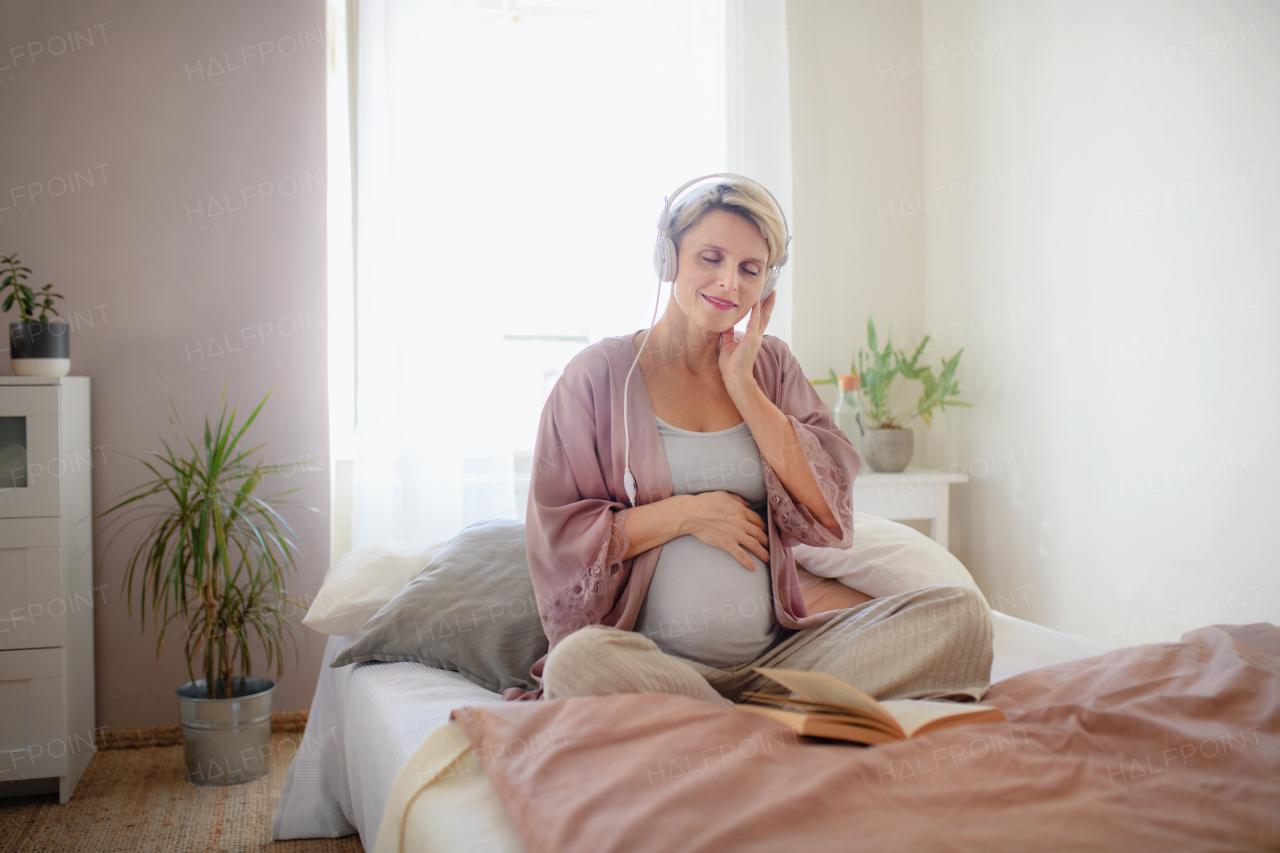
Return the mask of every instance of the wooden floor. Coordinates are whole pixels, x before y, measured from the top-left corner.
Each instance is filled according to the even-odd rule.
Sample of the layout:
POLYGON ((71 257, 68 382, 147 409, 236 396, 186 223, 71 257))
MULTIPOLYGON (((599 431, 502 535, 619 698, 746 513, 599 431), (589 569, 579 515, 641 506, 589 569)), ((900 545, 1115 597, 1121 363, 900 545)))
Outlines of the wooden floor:
POLYGON ((273 733, 268 775, 248 783, 229 786, 197 786, 186 781, 181 745, 99 750, 95 754, 70 803, 59 805, 56 794, 0 799, 0 851, 38 851, 42 853, 137 853, 276 851, 280 853, 359 853, 363 848, 358 837, 272 842, 271 831, 275 810, 288 767, 302 739, 302 732, 273 733))

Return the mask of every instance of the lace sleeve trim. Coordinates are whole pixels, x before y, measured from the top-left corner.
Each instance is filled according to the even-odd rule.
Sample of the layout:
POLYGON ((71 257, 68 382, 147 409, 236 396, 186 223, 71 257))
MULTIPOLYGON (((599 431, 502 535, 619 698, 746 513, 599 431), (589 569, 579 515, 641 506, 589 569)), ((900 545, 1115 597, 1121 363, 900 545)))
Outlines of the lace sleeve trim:
POLYGON ((773 516, 779 528, 804 544, 820 547, 849 548, 852 543, 852 495, 843 470, 835 463, 816 437, 793 417, 789 416, 800 443, 801 450, 814 476, 822 496, 838 521, 843 535, 839 539, 817 521, 807 507, 794 501, 770 466, 762 458, 762 467, 773 516))
POLYGON ((562 639, 580 628, 599 623, 613 607, 622 576, 623 558, 631 544, 625 530, 627 510, 623 509, 613 513, 609 534, 602 542, 595 558, 579 580, 550 605, 543 617, 552 648, 562 639))

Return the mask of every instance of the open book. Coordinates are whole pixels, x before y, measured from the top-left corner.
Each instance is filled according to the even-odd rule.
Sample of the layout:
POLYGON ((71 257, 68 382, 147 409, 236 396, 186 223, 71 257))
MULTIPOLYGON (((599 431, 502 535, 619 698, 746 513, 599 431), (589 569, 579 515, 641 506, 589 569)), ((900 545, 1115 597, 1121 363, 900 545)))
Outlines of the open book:
POLYGON ((959 725, 1002 722, 1006 719, 1002 711, 994 706, 923 700, 890 700, 882 702, 837 678, 824 673, 758 667, 753 669, 796 694, 792 697, 752 692, 745 693, 755 704, 743 704, 738 707, 763 715, 794 730, 799 735, 835 739, 870 745, 901 740, 959 725))

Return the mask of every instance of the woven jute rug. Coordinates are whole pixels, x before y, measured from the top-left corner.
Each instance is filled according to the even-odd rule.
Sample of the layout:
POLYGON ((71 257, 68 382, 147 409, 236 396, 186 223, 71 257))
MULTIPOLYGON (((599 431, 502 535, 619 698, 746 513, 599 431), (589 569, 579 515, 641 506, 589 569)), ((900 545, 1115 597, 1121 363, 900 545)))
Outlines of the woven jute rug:
MULTIPOLYGON (((102 729, 97 730, 97 745, 98 750, 137 748, 141 747, 182 745, 181 727, 177 725, 118 730, 102 729)), ((309 712, 305 710, 299 711, 272 711, 272 732, 301 732, 305 729, 309 712)))
POLYGON ((273 715, 272 753, 268 758, 269 774, 252 782, 228 786, 198 786, 186 781, 180 730, 175 741, 170 727, 114 732, 102 742, 69 803, 60 806, 56 794, 0 798, 0 851, 37 851, 44 853, 236 853, 243 851, 275 851, 285 853, 358 853, 363 850, 358 837, 272 842, 271 825, 290 761, 300 746, 305 715, 273 715))

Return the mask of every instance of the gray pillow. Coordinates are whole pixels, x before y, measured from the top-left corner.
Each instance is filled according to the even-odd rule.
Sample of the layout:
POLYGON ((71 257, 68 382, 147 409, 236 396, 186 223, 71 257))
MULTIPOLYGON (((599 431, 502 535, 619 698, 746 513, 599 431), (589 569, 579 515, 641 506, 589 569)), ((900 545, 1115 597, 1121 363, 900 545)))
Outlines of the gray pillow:
POLYGON ((372 661, 417 661, 428 666, 459 672, 479 685, 496 692, 515 686, 533 691, 538 686, 529 675, 532 665, 547 652, 548 644, 541 625, 526 557, 524 523, 494 519, 464 529, 397 595, 364 624, 351 643, 330 665, 334 667, 372 661))

